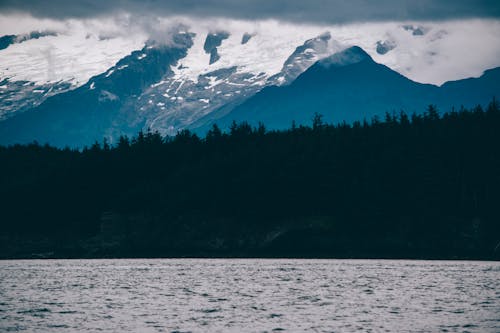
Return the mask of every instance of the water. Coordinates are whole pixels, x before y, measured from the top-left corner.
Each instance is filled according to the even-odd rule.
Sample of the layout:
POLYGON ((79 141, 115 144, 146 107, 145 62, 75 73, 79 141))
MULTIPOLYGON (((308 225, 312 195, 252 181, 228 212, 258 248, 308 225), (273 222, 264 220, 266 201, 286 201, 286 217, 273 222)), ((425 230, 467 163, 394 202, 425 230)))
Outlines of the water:
POLYGON ((342 260, 176 259, 136 260, 84 260, 0 261, 0 331, 64 332, 81 331, 128 332, 274 332, 281 331, 304 332, 500 332, 500 262, 342 260))

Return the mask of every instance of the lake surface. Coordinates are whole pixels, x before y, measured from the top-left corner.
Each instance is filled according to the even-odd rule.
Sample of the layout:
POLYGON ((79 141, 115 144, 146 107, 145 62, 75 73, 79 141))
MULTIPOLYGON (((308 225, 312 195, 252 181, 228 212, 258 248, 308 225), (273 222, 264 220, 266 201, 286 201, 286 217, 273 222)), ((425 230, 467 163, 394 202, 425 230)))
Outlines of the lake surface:
POLYGON ((0 331, 67 332, 77 331, 132 332, 276 332, 281 331, 304 332, 500 332, 500 262, 353 260, 196 259, 135 259, 131 260, 26 260, 0 261, 0 331))

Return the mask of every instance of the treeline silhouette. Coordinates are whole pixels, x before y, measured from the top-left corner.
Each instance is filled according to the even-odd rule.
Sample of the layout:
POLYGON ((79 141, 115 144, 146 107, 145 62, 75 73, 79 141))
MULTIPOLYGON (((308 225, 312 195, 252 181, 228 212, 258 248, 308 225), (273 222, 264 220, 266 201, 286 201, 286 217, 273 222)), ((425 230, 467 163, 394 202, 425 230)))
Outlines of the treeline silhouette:
POLYGON ((325 124, 317 113, 312 121, 312 126, 293 126, 287 131, 267 131, 263 125, 254 128, 246 123, 234 124, 226 133, 214 125, 204 139, 187 130, 180 131, 176 137, 162 137, 159 133, 141 132, 134 138, 121 137, 116 144, 98 143, 80 150, 61 149, 38 143, 0 147, 0 249, 3 257, 56 256, 60 257, 209 256, 280 256, 428 258, 498 258, 500 237, 500 113, 498 101, 494 100, 485 108, 461 109, 442 114, 432 105, 422 114, 407 115, 403 112, 352 124, 325 124))

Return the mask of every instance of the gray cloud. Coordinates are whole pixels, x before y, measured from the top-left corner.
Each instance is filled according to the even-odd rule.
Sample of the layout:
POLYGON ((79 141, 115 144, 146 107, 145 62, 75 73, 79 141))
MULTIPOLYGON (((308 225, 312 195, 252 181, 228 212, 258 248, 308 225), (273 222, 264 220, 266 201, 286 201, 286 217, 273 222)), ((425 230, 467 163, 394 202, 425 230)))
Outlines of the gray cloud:
POLYGON ((67 18, 86 18, 113 14, 117 12, 127 12, 143 15, 183 15, 203 17, 223 17, 243 19, 275 19, 298 22, 331 23, 400 20, 439 20, 469 18, 500 18, 500 1, 495 0, 340 0, 160 0, 25 0, 0 0, 0 12, 6 13, 15 12, 29 13, 34 16, 62 19, 67 18))

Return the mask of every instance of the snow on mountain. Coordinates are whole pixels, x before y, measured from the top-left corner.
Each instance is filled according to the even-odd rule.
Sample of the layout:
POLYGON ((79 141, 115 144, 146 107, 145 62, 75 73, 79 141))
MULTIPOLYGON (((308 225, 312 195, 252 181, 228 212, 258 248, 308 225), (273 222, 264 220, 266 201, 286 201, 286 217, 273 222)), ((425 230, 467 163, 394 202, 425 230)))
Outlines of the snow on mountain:
POLYGON ((316 37, 305 41, 303 45, 297 47, 293 53, 288 58, 285 62, 279 74, 275 75, 271 80, 273 85, 280 85, 291 82, 314 63, 319 60, 343 49, 344 47, 337 42, 333 40, 329 32, 326 32, 316 37))
POLYGON ((422 113, 429 104, 434 104, 442 111, 450 111, 453 106, 458 107, 463 106, 469 108, 478 105, 485 105, 491 101, 492 96, 500 96, 500 67, 485 72, 480 78, 466 79, 446 83, 440 87, 434 85, 418 83, 407 78, 385 66, 376 62, 361 47, 353 46, 318 61, 299 76, 290 85, 266 87, 220 118, 201 121, 190 127, 200 134, 205 134, 213 122, 226 131, 235 120, 238 124, 244 121, 255 127, 260 121, 269 129, 287 129, 294 122, 298 125, 310 124, 316 111, 323 115, 325 121, 336 123, 370 120, 374 116, 383 117, 386 112, 399 112, 403 110, 408 113, 422 113))
POLYGON ((83 31, 76 31, 71 34, 50 35, 35 39, 31 39, 19 44, 13 44, 0 52, 0 78, 12 81, 29 81, 38 84, 54 83, 62 81, 69 82, 75 87, 84 84, 91 77, 105 71, 112 66, 119 60, 134 50, 140 49, 145 41, 145 37, 129 38, 119 37, 108 39, 103 39, 96 35, 88 35, 83 31))
POLYGON ((189 50, 188 55, 181 62, 182 66, 175 71, 177 78, 181 80, 188 79, 195 82, 199 75, 225 68, 238 67, 238 71, 257 75, 264 73, 267 78, 280 72, 284 63, 297 47, 303 44, 307 40, 316 37, 326 31, 321 27, 304 26, 304 27, 280 23, 273 21, 267 21, 255 23, 230 21, 225 24, 218 24, 214 27, 194 25, 188 30, 196 34, 193 47, 189 50), (210 56, 204 48, 207 37, 214 33, 215 29, 228 33, 228 37, 221 41, 221 45, 217 47, 217 52, 220 57, 216 62, 210 64, 210 56), (253 36, 243 43, 244 36, 253 36))
MULTIPOLYGON (((187 18, 164 19, 171 22, 184 21, 190 32, 197 33, 197 38, 202 39, 188 55, 182 74, 194 77, 207 71, 231 67, 235 64, 252 72, 275 74, 279 72, 284 62, 293 51, 307 40, 329 31, 332 39, 344 45, 358 45, 364 49, 377 61, 418 82, 440 84, 449 80, 480 75, 485 69, 498 66, 500 21, 472 20, 465 24, 459 22, 387 23, 373 23, 330 26, 318 26, 289 24, 272 21, 194 20, 187 18), (230 34, 217 49, 220 59, 209 67, 210 56, 203 48, 207 34, 222 31, 230 34), (390 40, 395 46, 393 51, 386 54, 376 53, 377 42, 390 40), (460 50, 468 52, 479 50, 474 57, 465 57, 460 50), (453 75, 446 67, 451 67, 456 70, 453 75)), ((58 36, 45 36, 13 45, 0 51, 0 80, 7 79, 11 81, 22 80, 43 84, 50 82, 69 81, 75 86, 82 85, 92 76, 103 72, 129 53, 140 48, 153 33, 124 19, 97 24, 74 20, 50 26, 40 20, 41 29, 47 28, 58 36)), ((4 25, 0 24, 0 36, 12 34, 4 25)), ((153 35, 162 34, 161 26, 153 35)))
POLYGON ((143 91, 164 77, 173 75, 171 67, 176 65, 178 61, 186 56, 187 51, 192 45, 192 34, 186 33, 177 33, 172 36, 172 44, 167 46, 150 40, 142 49, 135 51, 122 59, 114 66, 104 73, 93 77, 84 85, 69 91, 48 98, 42 103, 31 110, 16 115, 0 122, 0 142, 29 142, 35 140, 61 145, 82 146, 107 137, 111 142, 122 134, 132 135, 144 127, 144 120, 140 111, 135 108, 135 100, 142 95, 143 91))
POLYGON ((9 117, 14 114, 29 110, 38 105, 49 97, 67 91, 71 88, 71 83, 63 81, 45 84, 35 84, 34 82, 26 81, 17 81, 11 82, 6 79, 0 82, 0 121, 9 117))
POLYGON ((14 40, 18 42, 9 44, 5 49, 0 50, 0 81, 5 88, 0 90, 0 119, 7 117, 14 112, 23 110, 38 105, 48 97, 80 86, 87 82, 91 77, 99 74, 111 67, 119 60, 134 50, 141 49, 147 37, 141 34, 108 38, 85 28, 80 23, 68 23, 65 31, 52 31, 36 34, 32 33, 18 34, 14 40))
MULTIPOLYGON (((13 44, 0 51, 0 118, 7 118, 19 111, 26 111, 43 103, 49 97, 57 94, 61 97, 49 104, 55 109, 71 104, 74 97, 68 90, 83 87, 78 93, 79 103, 89 103, 84 99, 91 98, 94 112, 104 112, 110 102, 118 103, 113 112, 117 118, 100 130, 99 134, 112 138, 120 134, 131 134, 124 129, 137 130, 137 126, 157 130, 164 134, 175 134, 178 130, 222 117, 266 86, 290 84, 314 63, 352 45, 359 45, 376 61, 415 81, 426 83, 440 84, 448 80, 481 75, 485 69, 499 66, 500 42, 500 24, 495 21, 473 20, 467 25, 455 22, 398 22, 355 24, 332 26, 315 26, 284 23, 271 20, 251 22, 225 19, 209 20, 182 18, 168 18, 135 22, 127 17, 103 22, 70 20, 64 24, 51 22, 39 28, 56 32, 50 35, 13 44), (167 47, 173 46, 172 35, 189 35, 192 40, 182 57, 164 64, 148 61, 148 40, 167 47), (148 78, 138 82, 133 93, 125 94, 124 86, 139 72, 148 73, 148 78), (132 72, 127 66, 134 65, 132 72)), ((3 30, 0 23, 0 35, 19 34, 23 32, 3 30)), ((34 31, 32 21, 29 30, 34 31)))
POLYGON ((329 33, 321 34, 319 29, 296 29, 285 34, 282 27, 272 21, 257 28, 253 26, 239 27, 231 31, 191 30, 194 34, 193 44, 186 57, 180 60, 178 65, 172 68, 174 75, 165 77, 160 81, 152 85, 138 98, 134 107, 140 111, 140 117, 145 118, 146 127, 171 135, 195 122, 199 119, 215 111, 214 116, 220 116, 245 99, 254 94, 265 86, 282 84, 292 80, 317 60, 334 52, 341 47, 331 40, 329 33), (214 53, 218 58, 214 62, 214 53))

